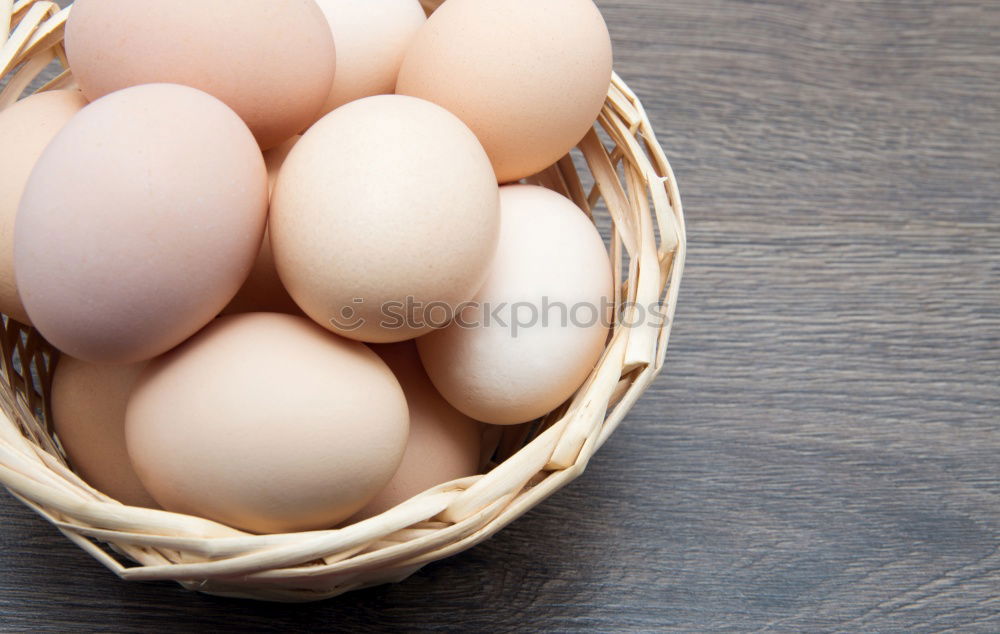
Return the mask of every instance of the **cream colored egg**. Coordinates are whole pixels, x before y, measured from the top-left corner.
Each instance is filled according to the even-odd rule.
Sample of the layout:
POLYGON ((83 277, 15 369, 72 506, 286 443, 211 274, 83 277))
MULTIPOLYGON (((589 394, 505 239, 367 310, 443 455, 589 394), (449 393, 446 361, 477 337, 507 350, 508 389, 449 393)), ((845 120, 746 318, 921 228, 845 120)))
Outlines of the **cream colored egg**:
POLYGON ((409 429, 406 399, 390 369, 367 346, 335 336, 306 319, 289 315, 257 313, 221 317, 180 347, 150 364, 135 387, 126 412, 126 441, 133 464, 145 487, 165 509, 204 517, 253 532, 285 532, 329 528, 356 512, 387 484, 401 461, 409 429))
POLYGON ((453 323, 418 340, 417 345, 427 373, 441 394, 457 409, 478 420, 496 424, 514 424, 532 420, 558 407, 580 387, 603 353, 612 314, 612 274, 607 252, 597 229, 577 206, 561 195, 540 187, 520 185, 501 187, 502 228, 499 247, 488 278, 471 306, 453 323))
POLYGON ((462 302, 471 299, 483 281, 494 252, 499 230, 499 196, 490 162, 473 134, 454 116, 432 103, 409 97, 390 95, 365 98, 337 109, 310 128, 289 155, 279 175, 273 195, 269 225, 278 274, 294 301, 316 322, 347 337, 367 342, 386 343, 410 339, 428 332, 462 302))
POLYGON ((64 355, 57 362, 51 389, 51 403, 54 429, 73 467, 86 482, 103 493, 127 505, 157 508, 157 505, 136 476, 126 450, 124 425, 126 406, 131 389, 146 363, 118 366, 101 366, 86 363, 64 355))
POLYGON ((413 41, 399 74, 397 92, 434 101, 457 115, 476 133, 490 157, 500 182, 511 182, 535 173, 557 161, 582 139, 596 119, 605 100, 612 74, 612 49, 609 33, 597 7, 589 0, 448 0, 432 15, 413 41))
MULTIPOLYGON (((225 309, 222 314, 231 314, 253 312, 275 312, 291 314, 302 314, 300 310, 288 294, 281 282, 275 267, 269 233, 266 229, 259 252, 247 279, 237 294, 225 309)), ((295 136, 282 144, 265 152, 263 156, 267 167, 269 190, 273 189, 274 183, 285 159, 300 137, 295 136)))
POLYGON ((93 363, 131 363, 152 358, 174 347, 213 319, 229 302, 245 280, 261 244, 267 208, 266 172, 260 151, 245 124, 219 100, 193 88, 167 84, 149 84, 119 91, 92 103, 75 116, 51 142, 35 166, 22 198, 15 229, 15 272, 19 293, 31 320, 48 341, 67 354, 93 363))
POLYGON ((0 155, 0 252, 0 312, 28 325, 30 321, 18 295, 14 272, 14 227, 17 210, 23 191, 32 169, 45 148, 58 131, 87 103, 79 91, 59 90, 32 95, 0 111, 0 136, 4 148, 0 155))
POLYGON ((75 0, 66 28, 66 50, 74 74, 85 95, 92 100, 122 88, 146 83, 165 82, 183 84, 204 90, 225 102, 245 120, 264 149, 271 148, 308 126, 316 117, 328 96, 336 65, 335 45, 322 13, 313 0, 125 0, 75 0))
POLYGON ((425 374, 413 341, 371 347, 388 365, 400 382, 406 396, 410 418, 410 434, 402 461, 391 481, 380 493, 352 518, 352 523, 377 515, 434 486, 476 474, 479 468, 482 424, 457 411, 440 396, 425 374))
POLYGON ((323 114, 347 103, 364 97, 394 92, 399 69, 407 48, 418 30, 427 19, 418 0, 317 0, 330 25, 337 48, 337 70, 331 90, 323 110, 323 114))

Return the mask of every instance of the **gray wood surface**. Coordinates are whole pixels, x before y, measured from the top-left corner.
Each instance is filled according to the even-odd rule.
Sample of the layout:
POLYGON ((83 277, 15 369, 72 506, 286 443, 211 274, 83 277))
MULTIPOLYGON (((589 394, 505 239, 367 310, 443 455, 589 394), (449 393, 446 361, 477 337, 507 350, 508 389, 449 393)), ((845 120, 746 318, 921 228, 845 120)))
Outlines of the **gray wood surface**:
POLYGON ((486 544, 422 571, 408 581, 313 605, 274 606, 191 595, 168 584, 128 584, 118 580, 7 495, 0 498, 0 627, 7 629, 150 631, 220 629, 629 631, 692 630, 1000 631, 1000 24, 1000 4, 993 0, 600 0, 616 42, 617 68, 643 99, 680 178, 690 225, 689 265, 666 372, 578 481, 486 544))

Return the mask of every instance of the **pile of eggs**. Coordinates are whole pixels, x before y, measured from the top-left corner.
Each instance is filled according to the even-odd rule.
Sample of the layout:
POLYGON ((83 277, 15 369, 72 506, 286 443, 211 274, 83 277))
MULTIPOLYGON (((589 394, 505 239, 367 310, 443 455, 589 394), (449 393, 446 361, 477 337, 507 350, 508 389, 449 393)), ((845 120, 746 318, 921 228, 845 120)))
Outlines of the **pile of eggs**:
POLYGON ((35 328, 62 353, 53 376, 53 427, 75 469, 89 484, 123 503, 197 515, 256 533, 330 528, 374 516, 431 487, 477 473, 491 427, 532 421, 559 406, 580 387, 602 354, 608 335, 607 318, 581 324, 539 319, 511 329, 511 305, 608 307, 614 279, 604 243, 584 212, 560 194, 517 182, 549 167, 579 142, 599 115, 611 79, 612 52, 607 28, 592 0, 448 0, 428 20, 417 0, 243 0, 237 3, 188 0, 76 0, 65 29, 66 52, 79 89, 41 92, 0 111, 0 244, 0 312, 35 328))

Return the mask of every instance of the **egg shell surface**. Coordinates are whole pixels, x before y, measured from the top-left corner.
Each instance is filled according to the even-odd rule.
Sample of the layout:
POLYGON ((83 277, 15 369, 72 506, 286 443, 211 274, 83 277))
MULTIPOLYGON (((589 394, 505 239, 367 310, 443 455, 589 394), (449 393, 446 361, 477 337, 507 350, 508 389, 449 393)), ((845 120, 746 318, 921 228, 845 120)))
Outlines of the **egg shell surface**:
POLYGON ((233 297, 247 277, 261 243, 267 211, 267 177, 261 153, 245 124, 219 100, 193 88, 169 84, 147 84, 113 93, 86 106, 57 134, 37 162, 22 197, 15 228, 15 275, 20 296, 33 323, 49 342, 67 354, 92 363, 132 363, 149 359, 174 347, 213 319, 233 297))
POLYGON ((368 96, 393 93, 401 64, 407 48, 419 29, 426 22, 426 16, 418 0, 316 0, 330 24, 337 49, 337 70, 328 98, 321 112, 325 114, 344 104, 368 96))
POLYGON ((160 508, 140 482, 133 469, 126 448, 124 427, 126 406, 132 388, 146 363, 116 366, 94 365, 63 355, 57 362, 51 389, 51 401, 54 430, 68 456, 71 465, 86 482, 103 493, 127 505, 155 508, 160 508))
POLYGON ((365 98, 338 108, 311 127, 291 151, 278 177, 272 199, 269 226, 277 271, 293 300, 316 322, 347 337, 371 343, 389 343, 411 339, 431 330, 464 302, 472 298, 486 276, 499 235, 499 193, 488 158, 471 131, 458 118, 432 103, 410 97, 388 95, 365 98))
POLYGON ((17 292, 14 270, 14 227, 18 206, 32 169, 47 145, 69 120, 88 103, 80 92, 75 90, 55 90, 32 95, 0 111, 0 139, 3 139, 4 151, 0 153, 0 204, 0 311, 18 321, 30 325, 30 320, 17 292))
POLYGON ((93 100, 119 89, 146 83, 178 83, 203 90, 222 100, 242 117, 265 150, 275 146, 308 126, 316 117, 328 96, 336 68, 336 52, 331 32, 315 0, 75 0, 67 22, 65 40, 67 55, 75 77, 87 98, 93 100))
POLYGON ((359 521, 379 514, 434 486, 476 474, 479 468, 482 433, 482 424, 457 411, 440 396, 426 375, 413 341, 371 347, 385 361, 399 381, 406 396, 410 417, 410 434, 402 461, 389 484, 359 512, 354 515, 351 521, 359 521))
POLYGON ((526 184, 501 187, 502 228, 499 247, 488 277, 471 306, 453 323, 416 341, 425 369, 436 388, 456 409, 477 420, 495 424, 515 424, 530 421, 556 408, 578 389, 595 366, 605 347, 612 313, 612 273, 607 251, 595 226, 572 201, 547 189, 526 184))
POLYGON ((204 517, 258 534, 330 528, 359 510, 387 484, 401 461, 408 436, 408 409, 403 391, 389 368, 366 346, 334 335, 304 318, 274 313, 255 313, 222 317, 180 347, 151 363, 134 388, 126 413, 126 442, 134 467, 145 487, 165 509, 204 517))
POLYGON ((397 81, 397 93, 423 98, 443 106, 461 118, 477 135, 492 161, 500 183, 512 182, 536 173, 553 164, 581 140, 594 123, 606 99, 612 73, 612 48, 607 26, 592 0, 449 0, 433 13, 408 50, 397 81))

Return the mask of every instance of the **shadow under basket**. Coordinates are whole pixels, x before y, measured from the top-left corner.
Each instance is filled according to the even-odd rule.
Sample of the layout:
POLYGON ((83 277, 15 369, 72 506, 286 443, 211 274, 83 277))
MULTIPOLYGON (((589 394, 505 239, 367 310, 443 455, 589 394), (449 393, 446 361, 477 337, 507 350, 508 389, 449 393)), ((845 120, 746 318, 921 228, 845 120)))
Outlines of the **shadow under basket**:
MULTIPOLYGON (((501 429, 503 436, 484 473, 435 487, 380 515, 344 528, 291 534, 253 535, 198 517, 122 505, 88 486, 71 470, 50 426, 49 387, 58 354, 35 330, 3 316, 0 405, 0 482, 15 496, 124 580, 174 580, 189 589, 219 595, 277 601, 319 600, 373 585, 400 581, 427 564, 479 544, 578 476, 662 368, 685 259, 686 237, 681 201, 672 170, 637 97, 616 74, 598 121, 575 151, 530 181, 568 196, 605 230, 610 226, 610 256, 615 274, 616 322, 602 357, 584 385, 567 403, 535 423, 501 429), (661 317, 650 319, 649 307, 656 306, 661 317)), ((61 39, 69 10, 44 0, 19 0, 0 9, 7 41, 0 53, 0 66, 6 85, 0 94, 0 108, 18 100, 50 66, 57 66, 55 77, 39 90, 73 87, 61 39)), ((439 2, 424 0, 430 11, 439 2)))

